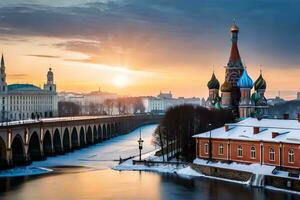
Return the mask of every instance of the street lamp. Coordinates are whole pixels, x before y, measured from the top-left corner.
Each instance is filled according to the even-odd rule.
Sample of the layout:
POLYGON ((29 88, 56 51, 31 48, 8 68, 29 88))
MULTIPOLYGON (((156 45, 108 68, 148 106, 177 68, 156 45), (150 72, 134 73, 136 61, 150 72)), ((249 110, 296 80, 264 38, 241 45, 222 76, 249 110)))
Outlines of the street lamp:
POLYGON ((143 148, 143 142, 144 142, 141 137, 141 129, 140 131, 140 137, 138 141, 139 147, 139 159, 141 162, 141 152, 143 148))

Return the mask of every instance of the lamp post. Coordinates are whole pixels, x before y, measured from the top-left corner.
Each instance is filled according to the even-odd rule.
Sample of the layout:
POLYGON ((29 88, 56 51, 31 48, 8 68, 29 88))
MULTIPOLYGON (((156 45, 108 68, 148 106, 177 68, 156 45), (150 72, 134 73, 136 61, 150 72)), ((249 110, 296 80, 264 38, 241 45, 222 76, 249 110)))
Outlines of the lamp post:
POLYGON ((139 147, 139 161, 141 161, 141 153, 143 146, 143 142, 144 142, 141 137, 141 129, 140 131, 140 137, 138 141, 139 147))
POLYGON ((211 125, 213 124, 210 123, 208 124, 209 128, 209 132, 210 130, 209 135, 209 161, 212 161, 212 148, 211 133, 211 125))

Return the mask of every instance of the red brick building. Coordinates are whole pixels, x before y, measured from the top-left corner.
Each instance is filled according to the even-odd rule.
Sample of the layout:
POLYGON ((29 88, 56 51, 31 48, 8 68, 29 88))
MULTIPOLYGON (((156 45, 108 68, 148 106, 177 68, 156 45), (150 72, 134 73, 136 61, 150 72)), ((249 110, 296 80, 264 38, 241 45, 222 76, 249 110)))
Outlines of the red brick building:
POLYGON ((210 157, 214 160, 223 161, 232 161, 242 163, 257 163, 285 168, 288 169, 293 169, 300 170, 300 114, 297 120, 281 119, 265 119, 259 120, 255 118, 248 118, 237 123, 227 124, 223 127, 215 129, 211 131, 200 134, 194 136, 197 145, 196 152, 197 157, 205 159, 209 159, 210 157))

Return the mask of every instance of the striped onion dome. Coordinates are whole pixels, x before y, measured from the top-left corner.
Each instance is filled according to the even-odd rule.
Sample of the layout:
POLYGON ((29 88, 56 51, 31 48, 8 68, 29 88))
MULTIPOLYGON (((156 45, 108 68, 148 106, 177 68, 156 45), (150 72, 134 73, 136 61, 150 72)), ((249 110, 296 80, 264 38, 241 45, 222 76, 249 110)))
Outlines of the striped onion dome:
POLYGON ((216 77, 214 73, 213 73, 211 78, 207 85, 208 88, 211 89, 219 89, 220 88, 220 84, 216 77))
POLYGON ((266 82, 263 77, 261 73, 260 75, 256 81, 255 80, 254 86, 255 90, 264 89, 266 89, 267 84, 266 83, 266 82))

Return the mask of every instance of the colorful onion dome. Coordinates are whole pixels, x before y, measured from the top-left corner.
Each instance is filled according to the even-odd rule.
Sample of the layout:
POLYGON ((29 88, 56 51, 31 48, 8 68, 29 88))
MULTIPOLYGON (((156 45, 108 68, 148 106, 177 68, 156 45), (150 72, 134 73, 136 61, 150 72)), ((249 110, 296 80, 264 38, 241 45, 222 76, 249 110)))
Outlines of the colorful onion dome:
POLYGON ((248 74, 245 68, 243 72, 243 73, 238 82, 237 81, 237 86, 240 88, 247 88, 252 89, 253 87, 253 82, 249 75, 248 74))
POLYGON ((229 82, 225 80, 226 81, 222 84, 221 88, 221 92, 231 92, 232 88, 231 82, 230 84, 229 82))
POLYGON ((219 89, 220 85, 220 84, 216 77, 214 73, 213 73, 211 78, 207 85, 208 88, 211 89, 219 89))
POLYGON ((262 90, 266 89, 266 85, 267 85, 265 80, 264 79, 262 75, 262 72, 256 81, 255 80, 254 86, 255 90, 257 90, 264 89, 262 90))

